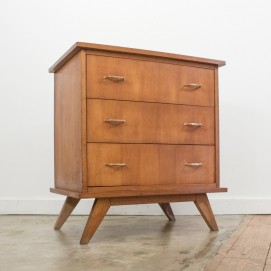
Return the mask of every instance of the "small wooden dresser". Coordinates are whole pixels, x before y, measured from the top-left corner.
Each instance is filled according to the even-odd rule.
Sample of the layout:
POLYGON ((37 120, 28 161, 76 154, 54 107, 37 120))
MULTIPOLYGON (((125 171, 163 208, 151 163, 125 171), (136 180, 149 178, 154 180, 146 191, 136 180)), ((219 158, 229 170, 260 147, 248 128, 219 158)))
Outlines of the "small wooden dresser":
POLYGON ((95 198, 90 214, 81 239, 81 244, 87 244, 95 232, 110 207, 116 205, 158 203, 169 220, 175 220, 174 215, 169 202, 193 201, 211 230, 218 230, 206 193, 213 192, 226 192, 227 188, 220 188, 219 181, 218 92, 218 67, 226 64, 222 61, 135 49, 84 43, 77 43, 48 70, 54 74, 55 100, 55 186, 50 191, 67 196, 66 200, 55 225, 55 229, 60 229, 81 198, 95 198))

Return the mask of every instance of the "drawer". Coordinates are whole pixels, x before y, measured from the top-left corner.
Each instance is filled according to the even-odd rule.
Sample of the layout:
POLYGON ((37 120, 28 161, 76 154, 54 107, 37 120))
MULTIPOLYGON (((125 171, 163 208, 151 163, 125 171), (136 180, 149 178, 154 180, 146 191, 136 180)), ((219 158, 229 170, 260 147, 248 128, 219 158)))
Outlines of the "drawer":
POLYGON ((130 59, 91 55, 87 55, 87 97, 92 98, 97 98, 123 100, 142 101, 182 104, 209 106, 214 106, 214 69, 192 67, 173 64, 130 59))
POLYGON ((96 143, 87 143, 88 186, 110 186, 133 185, 175 184, 182 185, 205 184, 211 184, 215 183, 215 150, 214 146, 173 145, 151 144, 118 144, 96 143))
POLYGON ((105 142, 128 143, 155 143, 178 144, 199 144, 214 145, 214 108, 210 107, 188 106, 182 105, 151 103, 108 100, 92 99, 87 99, 87 142, 105 142))

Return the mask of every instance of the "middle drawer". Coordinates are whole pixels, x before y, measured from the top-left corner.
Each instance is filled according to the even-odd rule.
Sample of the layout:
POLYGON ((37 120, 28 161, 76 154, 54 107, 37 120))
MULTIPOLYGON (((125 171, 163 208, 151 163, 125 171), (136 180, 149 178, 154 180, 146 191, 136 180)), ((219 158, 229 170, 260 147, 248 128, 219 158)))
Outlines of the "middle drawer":
POLYGON ((177 144, 199 144, 214 145, 214 108, 210 107, 191 106, 167 104, 136 102, 109 100, 91 99, 87 99, 87 142, 142 143, 154 143, 177 144))

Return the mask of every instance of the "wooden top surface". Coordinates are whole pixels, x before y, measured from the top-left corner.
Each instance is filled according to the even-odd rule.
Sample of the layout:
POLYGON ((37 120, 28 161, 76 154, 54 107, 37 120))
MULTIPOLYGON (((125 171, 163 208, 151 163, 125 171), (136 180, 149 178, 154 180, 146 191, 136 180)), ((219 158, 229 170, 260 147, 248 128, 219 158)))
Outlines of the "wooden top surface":
POLYGON ((96 44, 80 42, 76 42, 63 56, 56 61, 54 65, 50 67, 49 72, 52 73, 56 72, 60 68, 73 56, 82 49, 104 51, 114 52, 121 53, 127 53, 135 55, 150 56, 168 59, 182 60, 184 61, 198 63, 211 64, 220 67, 226 65, 225 61, 209 59, 190 56, 160 52, 146 50, 129 48, 114 46, 96 44))

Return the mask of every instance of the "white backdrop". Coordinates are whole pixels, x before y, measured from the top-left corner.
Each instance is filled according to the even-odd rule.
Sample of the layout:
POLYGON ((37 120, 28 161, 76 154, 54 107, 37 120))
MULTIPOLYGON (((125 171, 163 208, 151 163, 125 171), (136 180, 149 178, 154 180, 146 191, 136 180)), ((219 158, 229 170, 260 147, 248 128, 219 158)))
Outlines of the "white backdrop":
MULTIPOLYGON (((135 1, 49 0, 44 1, 28 0, 21 1, 9 0, 1 0, 0 5, 0 124, 0 213, 39 213, 43 214, 58 213, 64 197, 49 193, 49 187, 53 187, 53 75, 48 73, 48 68, 76 41, 96 43, 137 48, 225 60, 228 64, 220 69, 220 123, 221 145, 221 186, 229 188, 229 192, 221 194, 210 194, 211 202, 215 213, 220 214, 243 213, 271 213, 271 180, 270 176, 271 150, 271 84, 270 80, 271 70, 271 18, 270 14, 271 2, 267 0, 249 1, 218 0, 155 1, 139 0, 135 1)), ((133 214, 161 214, 159 208, 154 205, 143 206, 113 207, 110 213, 133 214)), ((172 206, 176 214, 193 214, 198 213, 192 203, 179 203, 172 206)), ((88 213, 90 208, 90 200, 86 200, 79 204, 76 213, 88 213)))

